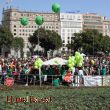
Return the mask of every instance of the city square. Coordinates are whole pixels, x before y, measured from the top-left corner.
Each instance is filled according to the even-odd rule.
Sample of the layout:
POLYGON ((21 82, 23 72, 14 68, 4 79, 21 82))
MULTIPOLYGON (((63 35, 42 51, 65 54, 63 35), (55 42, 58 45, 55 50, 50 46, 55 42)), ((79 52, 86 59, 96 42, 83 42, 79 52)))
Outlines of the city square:
POLYGON ((42 0, 38 2, 33 0, 31 1, 24 0, 20 1, 16 0, 2 0, 0 8, 1 8, 0 15, 1 13, 0 34, 0 104, 0 110, 66 110, 110 110, 110 97, 109 93, 110 85, 110 16, 108 11, 109 7, 108 5, 110 2, 101 2, 99 6, 99 1, 87 1, 89 0, 81 1, 82 0, 74 1, 66 1, 50 0, 46 1, 46 3, 42 0), (107 6, 103 9, 102 7, 104 3, 107 6))

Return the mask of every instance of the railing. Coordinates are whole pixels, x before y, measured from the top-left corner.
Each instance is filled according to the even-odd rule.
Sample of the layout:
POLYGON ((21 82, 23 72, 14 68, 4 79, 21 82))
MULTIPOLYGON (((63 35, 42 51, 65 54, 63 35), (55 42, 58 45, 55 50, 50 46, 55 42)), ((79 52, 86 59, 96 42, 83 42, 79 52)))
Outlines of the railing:
MULTIPOLYGON (((81 78, 78 76, 77 75, 71 76, 71 82, 65 82, 67 81, 63 80, 62 75, 41 75, 41 85, 40 85, 40 76, 38 75, 33 75, 29 74, 25 75, 26 74, 22 75, 15 75, 11 76, 14 78, 14 84, 19 85, 25 85, 27 86, 32 85, 36 85, 40 86, 38 85, 42 86, 43 85, 57 86, 56 85, 59 86, 61 86, 66 85, 75 87, 82 86, 87 86, 91 87, 96 86, 110 86, 110 75, 106 76, 85 76, 82 78, 81 78), (56 81, 57 84, 55 85, 55 79, 56 81)), ((4 84, 4 82, 6 78, 6 76, 1 75, 0 78, 0 84, 4 84)))

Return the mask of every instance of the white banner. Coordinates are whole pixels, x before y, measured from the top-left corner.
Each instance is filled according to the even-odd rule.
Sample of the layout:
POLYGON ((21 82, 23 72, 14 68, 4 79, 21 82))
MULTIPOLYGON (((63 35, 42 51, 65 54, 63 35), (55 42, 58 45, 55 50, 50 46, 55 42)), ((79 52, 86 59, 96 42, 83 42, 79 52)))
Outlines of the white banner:
POLYGON ((103 76, 103 86, 110 86, 110 76, 103 76))
POLYGON ((84 76, 84 86, 102 86, 102 76, 84 76))

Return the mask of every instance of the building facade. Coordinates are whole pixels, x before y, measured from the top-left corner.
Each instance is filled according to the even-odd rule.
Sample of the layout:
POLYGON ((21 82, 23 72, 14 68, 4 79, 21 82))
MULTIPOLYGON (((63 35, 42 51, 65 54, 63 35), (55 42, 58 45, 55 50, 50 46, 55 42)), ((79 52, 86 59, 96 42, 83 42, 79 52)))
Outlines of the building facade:
POLYGON ((24 40, 25 45, 24 50, 25 57, 28 50, 27 45, 28 47, 28 37, 34 33, 34 31, 38 29, 38 25, 35 22, 35 20, 36 16, 40 15, 43 16, 45 21, 42 26, 39 26, 46 29, 53 30, 60 34, 60 15, 58 14, 53 13, 33 12, 21 11, 17 9, 13 9, 9 8, 11 9, 3 10, 2 26, 3 25, 8 26, 14 37, 22 37, 24 40), (29 20, 29 24, 27 26, 23 26, 20 22, 20 19, 23 17, 27 17, 29 20))
MULTIPOLYGON (((63 41, 62 50, 68 51, 67 50, 67 44, 71 44, 72 37, 74 37, 74 33, 79 33, 88 29, 95 29, 97 30, 104 35, 106 35, 110 36, 110 20, 108 20, 104 17, 94 13, 81 14, 77 13, 63 13, 57 14, 53 13, 35 12, 21 11, 17 9, 13 9, 12 8, 4 10, 3 11, 2 25, 7 26, 9 27, 14 37, 22 37, 24 40, 25 45, 24 50, 25 57, 26 55, 28 53, 26 52, 30 50, 27 48, 28 44, 28 37, 34 33, 34 31, 38 29, 38 25, 35 22, 35 20, 36 16, 40 15, 43 16, 45 21, 41 27, 47 29, 56 31, 60 36, 61 34, 62 43, 63 41), (29 23, 27 26, 23 26, 20 22, 20 20, 22 17, 26 17, 29 19, 29 23)), ((41 49, 40 47, 36 49, 41 49)))
POLYGON ((60 14, 61 28, 61 37, 63 42, 63 46, 62 49, 66 51, 67 51, 67 47, 66 46, 67 44, 71 44, 71 38, 74 37, 74 33, 78 33, 82 31, 83 29, 83 15, 82 14, 70 13, 62 13, 60 14))
POLYGON ((98 15, 95 13, 86 13, 88 14, 83 14, 83 19, 84 23, 83 26, 83 30, 91 29, 95 29, 99 31, 101 34, 103 31, 103 17, 99 15, 98 15))
POLYGON ((110 20, 106 19, 104 19, 103 22, 103 33, 104 37, 105 35, 110 36, 110 20))

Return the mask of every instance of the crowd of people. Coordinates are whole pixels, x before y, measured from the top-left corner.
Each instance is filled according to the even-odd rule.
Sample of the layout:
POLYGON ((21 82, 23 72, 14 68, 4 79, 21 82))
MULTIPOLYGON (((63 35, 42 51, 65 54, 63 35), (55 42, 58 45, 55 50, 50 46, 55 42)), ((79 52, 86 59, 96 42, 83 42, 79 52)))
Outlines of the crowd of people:
MULTIPOLYGON (((74 67, 73 70, 70 70, 67 65, 52 65, 42 66, 41 71, 43 76, 46 76, 46 81, 51 82, 53 77, 53 79, 58 78, 61 80, 59 81, 72 82, 67 80, 69 80, 68 77, 71 76, 72 76, 73 80, 71 81, 74 81, 74 76, 77 75, 79 76, 82 81, 81 81, 83 84, 83 76, 86 75, 101 75, 105 76, 106 75, 110 75, 110 59, 106 58, 95 58, 85 57, 83 67, 74 67)), ((26 83, 27 81, 27 74, 28 76, 28 81, 30 84, 33 83, 35 77, 37 81, 38 79, 39 81, 39 70, 35 68, 34 67, 34 63, 35 59, 29 58, 31 59, 24 59, 6 58, 0 58, 0 72, 1 84, 4 84, 5 79, 8 77, 13 77, 16 83, 17 82, 26 83)), ((44 59, 43 60, 44 62, 44 59)))

